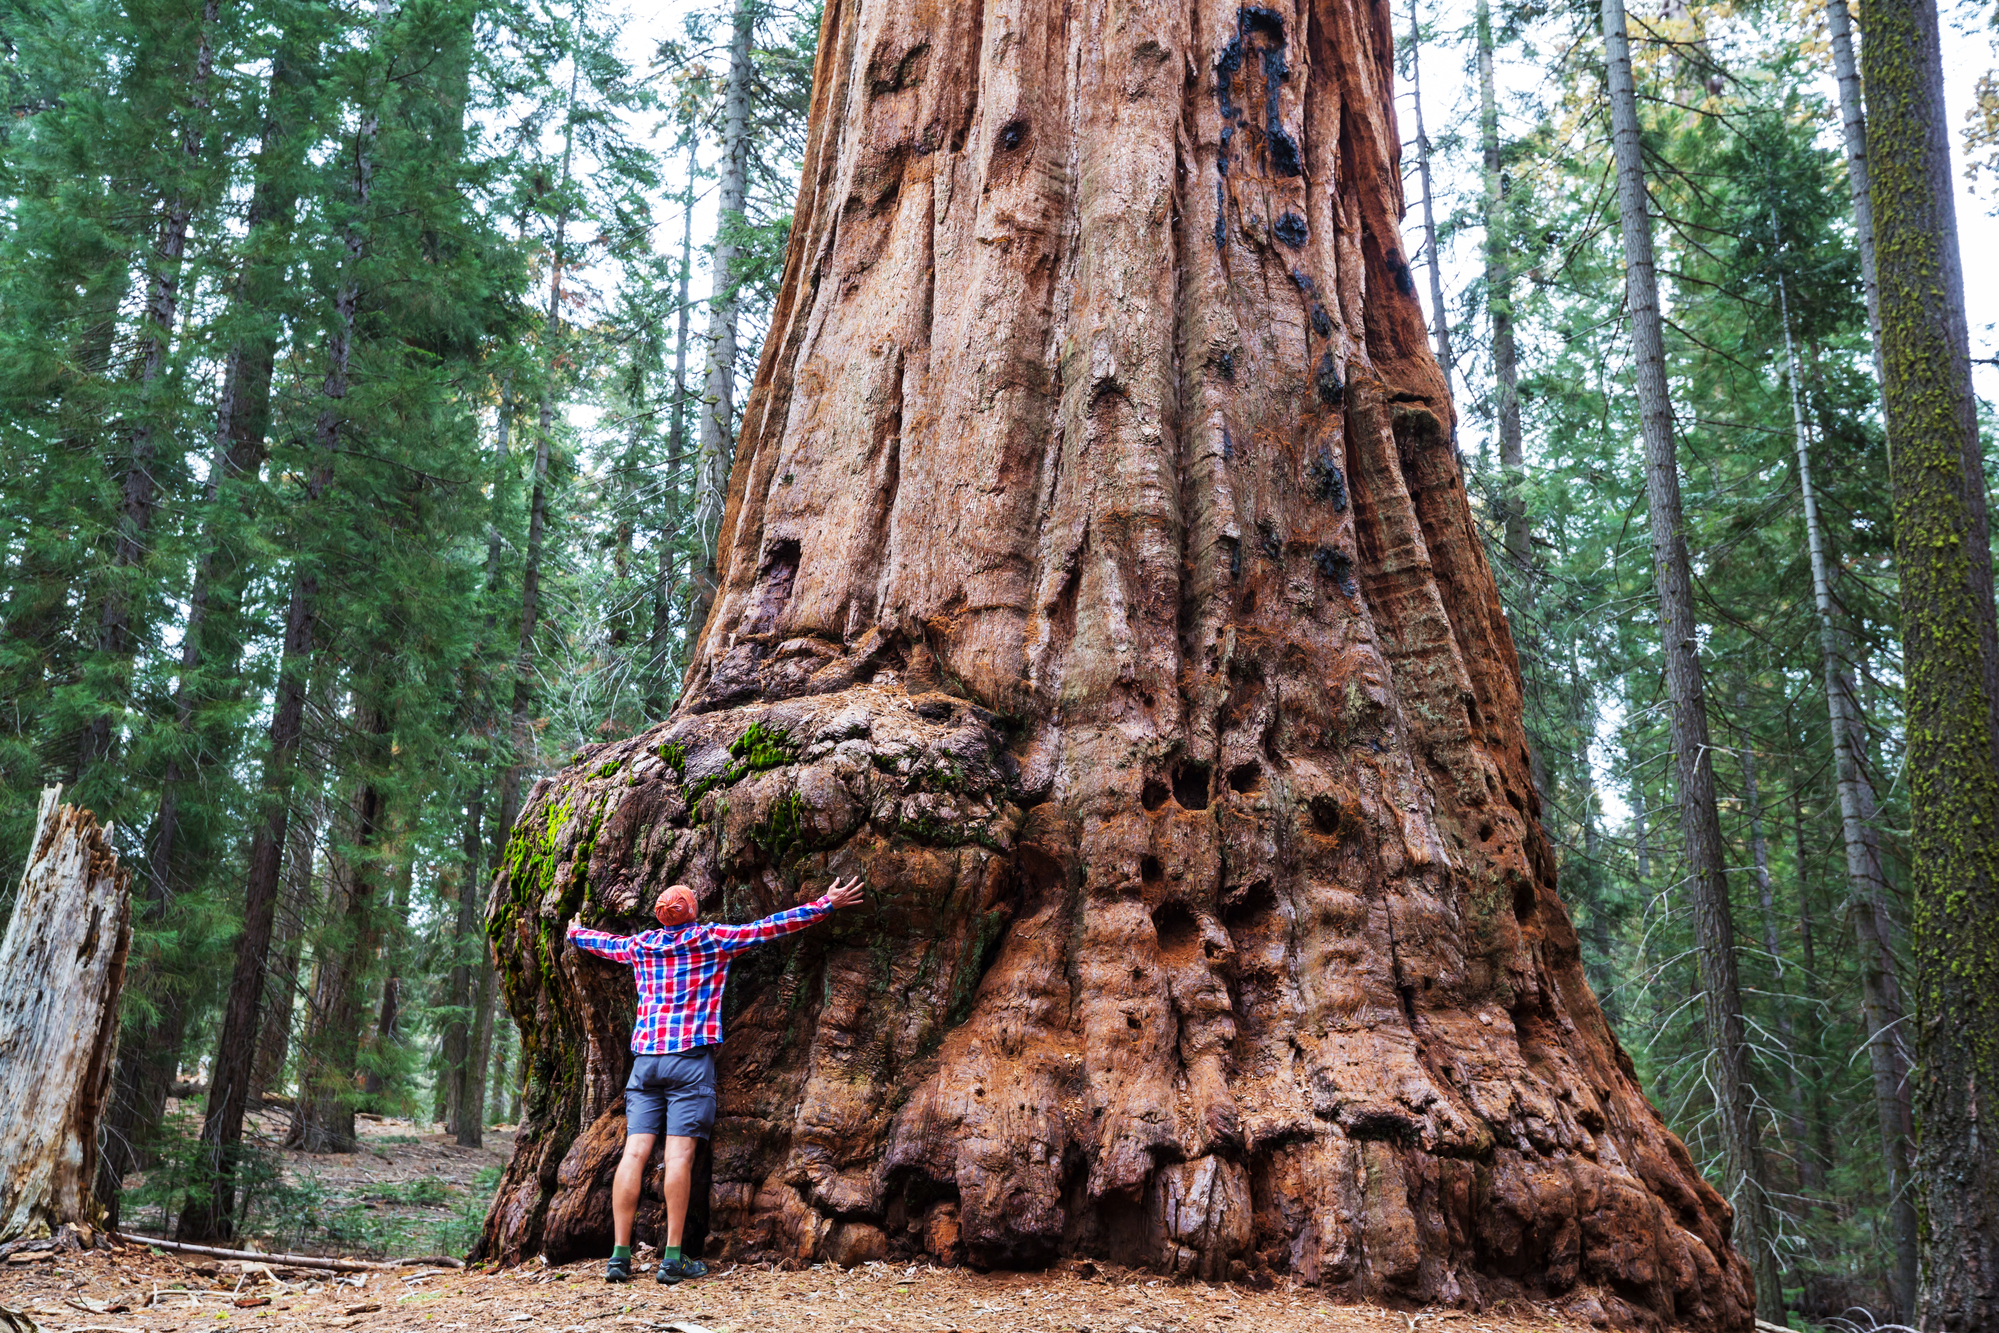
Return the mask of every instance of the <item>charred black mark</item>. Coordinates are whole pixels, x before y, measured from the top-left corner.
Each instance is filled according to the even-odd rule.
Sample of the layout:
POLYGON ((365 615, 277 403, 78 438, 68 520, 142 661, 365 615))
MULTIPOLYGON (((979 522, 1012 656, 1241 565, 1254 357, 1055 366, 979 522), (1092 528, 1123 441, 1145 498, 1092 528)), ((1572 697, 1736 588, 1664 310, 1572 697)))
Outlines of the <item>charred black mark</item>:
POLYGON ((1321 357, 1315 375, 1316 388, 1323 403, 1330 406, 1341 404, 1344 396, 1344 384, 1339 375, 1335 357, 1330 350, 1321 357))
POLYGON ((886 58, 887 52, 877 49, 874 59, 870 61, 869 82, 871 95, 880 96, 921 85, 925 76, 930 47, 927 41, 907 51, 891 68, 886 58))
POLYGON ((1287 212, 1280 216, 1273 228, 1273 232, 1279 241, 1293 248, 1303 247, 1308 234, 1306 219, 1294 212, 1287 212))
MULTIPOLYGON (((1219 251, 1226 248, 1226 217, 1227 201, 1224 181, 1218 177, 1216 185, 1217 205, 1214 232, 1215 243, 1219 251)), ((1222 175, 1226 176, 1226 158, 1221 161, 1222 175)))
POLYGON ((1314 299, 1310 308, 1310 316, 1313 329, 1321 337, 1329 336, 1332 329, 1332 321, 1321 303, 1314 299))
MULTIPOLYGON (((1225 382, 1233 383, 1235 378, 1235 367, 1233 351, 1223 351, 1212 361, 1218 375, 1225 382)), ((1223 427, 1224 458, 1233 458, 1233 442, 1226 426, 1223 427)))
POLYGON ((1006 123, 1001 129, 998 136, 998 143, 1001 151, 1011 151, 1018 148, 1025 140, 1028 129, 1028 123, 1025 119, 1017 118, 1006 123))
POLYGON ((1229 563, 1230 577, 1232 581, 1240 581, 1241 574, 1242 558, 1240 542, 1233 538, 1225 538, 1229 554, 1229 563))
POLYGON ((1243 33, 1255 33, 1263 35, 1279 43, 1283 43, 1285 30, 1283 18, 1270 8, 1258 6, 1239 7, 1239 31, 1243 33))
POLYGON ((1300 291, 1310 296, 1316 296, 1316 284, 1310 276, 1294 268, 1288 271, 1289 278, 1300 291))
POLYGON ((1395 286, 1400 293, 1406 296, 1414 296, 1416 288, 1408 266, 1397 252, 1390 251, 1386 258, 1395 286))
POLYGON ((1283 551, 1283 543, 1272 522, 1267 519, 1258 520, 1257 527, 1261 547, 1268 558, 1281 563, 1283 551))
POLYGON ((1348 503, 1345 479, 1342 471, 1329 449, 1321 448, 1309 463, 1315 496, 1318 500, 1331 502, 1336 512, 1345 512, 1348 503))
POLYGON ((1269 134, 1269 152, 1273 171, 1280 176, 1298 176, 1303 172, 1299 148, 1292 136, 1280 126, 1272 124, 1269 134))
POLYGON ((1279 176, 1296 176, 1301 174, 1301 157, 1297 143, 1282 125, 1279 108, 1279 85, 1288 79, 1288 70, 1280 32, 1274 45, 1263 53, 1262 61, 1266 82, 1266 124, 1272 170, 1279 176))
POLYGON ((1315 552, 1314 561, 1320 573, 1332 581, 1348 596, 1356 596, 1358 589, 1352 573, 1352 559, 1337 548, 1321 547, 1315 552))
POLYGON ((1240 70, 1243 56, 1243 43, 1239 34, 1223 48, 1216 58, 1216 94, 1222 119, 1226 122, 1232 122, 1239 118, 1239 112, 1232 101, 1234 76, 1240 70))

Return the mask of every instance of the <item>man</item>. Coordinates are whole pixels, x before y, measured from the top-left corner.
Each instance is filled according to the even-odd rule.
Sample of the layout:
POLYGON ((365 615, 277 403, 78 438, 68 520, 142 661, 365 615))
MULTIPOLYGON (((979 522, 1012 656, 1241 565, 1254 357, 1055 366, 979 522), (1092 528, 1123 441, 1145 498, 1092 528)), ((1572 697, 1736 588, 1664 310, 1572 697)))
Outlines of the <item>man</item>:
POLYGON ((636 1058, 625 1091, 627 1126, 625 1149, 613 1183, 614 1251, 605 1276, 608 1282, 630 1281, 632 1232, 646 1164, 659 1134, 665 1132, 664 1187, 667 1227, 656 1281, 669 1285, 707 1273, 706 1265, 681 1253, 696 1140, 708 1138, 716 1111, 716 1052, 721 1040, 720 1008, 729 966, 734 957, 755 945, 795 933, 838 910, 862 901, 859 876, 843 884, 837 879, 820 899, 746 925, 696 925, 698 900, 686 885, 671 885, 658 898, 654 913, 662 929, 625 937, 584 929, 571 921, 567 938, 583 951, 633 967, 639 998, 631 1048, 636 1058))

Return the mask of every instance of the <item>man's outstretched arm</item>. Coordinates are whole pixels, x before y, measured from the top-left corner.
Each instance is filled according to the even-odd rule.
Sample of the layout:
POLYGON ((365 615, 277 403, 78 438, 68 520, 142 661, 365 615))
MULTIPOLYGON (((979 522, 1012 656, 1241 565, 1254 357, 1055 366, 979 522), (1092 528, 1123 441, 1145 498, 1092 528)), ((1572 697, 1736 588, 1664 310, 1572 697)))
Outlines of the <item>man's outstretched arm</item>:
POLYGON ((745 925, 716 925, 706 928, 710 938, 732 953, 800 931, 838 910, 858 904, 862 899, 861 880, 856 876, 844 883, 836 879, 826 894, 815 900, 745 925))
POLYGON ((581 950, 610 960, 630 964, 635 960, 630 937, 616 935, 584 928, 572 919, 567 928, 567 939, 581 950))

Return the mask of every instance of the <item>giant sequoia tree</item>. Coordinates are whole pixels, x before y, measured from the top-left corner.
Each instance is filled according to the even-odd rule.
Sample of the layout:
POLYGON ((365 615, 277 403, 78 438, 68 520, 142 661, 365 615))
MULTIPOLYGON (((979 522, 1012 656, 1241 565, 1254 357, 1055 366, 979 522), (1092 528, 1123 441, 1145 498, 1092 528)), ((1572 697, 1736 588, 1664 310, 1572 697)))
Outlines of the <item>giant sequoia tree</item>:
POLYGON ((1529 774, 1516 663, 1450 444, 1452 413, 1403 256, 1388 8, 1327 0, 1306 6, 954 4, 926 10, 835 0, 824 16, 807 157, 783 289, 744 421, 719 548, 717 596, 673 718, 640 737, 593 748, 529 795, 493 890, 487 922, 530 1067, 523 1130, 480 1246, 489 1257, 572 1256, 608 1242, 632 999, 628 976, 563 946, 565 920, 636 930, 659 886, 687 879, 723 914, 772 911, 832 873, 861 872, 873 907, 745 960, 735 975, 705 1225, 734 1255, 845 1260, 908 1253, 1013 1265, 1081 1252, 1209 1275, 1275 1270, 1356 1294, 1474 1302, 1513 1292, 1585 1293, 1616 1320, 1746 1329, 1751 1303, 1727 1208, 1643 1096, 1585 981, 1529 774))

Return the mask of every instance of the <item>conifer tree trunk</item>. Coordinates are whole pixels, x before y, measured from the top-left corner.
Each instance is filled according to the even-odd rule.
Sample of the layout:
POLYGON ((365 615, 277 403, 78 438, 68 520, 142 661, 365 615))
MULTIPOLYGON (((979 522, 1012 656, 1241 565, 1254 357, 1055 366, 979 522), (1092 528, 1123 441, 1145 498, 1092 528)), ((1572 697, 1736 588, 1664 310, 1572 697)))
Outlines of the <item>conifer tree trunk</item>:
MULTIPOLYGON (((262 816, 254 828, 247 867, 243 918, 211 1076, 202 1132, 204 1164, 212 1180, 206 1198, 182 1210, 177 1226, 178 1239, 196 1242, 229 1239, 233 1234, 236 1198, 234 1176, 261 1022, 260 1014, 298 751, 302 738, 307 677, 319 613, 320 571, 316 552, 302 550, 296 555, 259 801, 262 816)), ((318 455, 299 504, 306 523, 332 481, 344 426, 364 243, 359 232, 350 230, 326 339, 327 366, 313 432, 318 455)), ((353 138, 347 184, 355 212, 365 211, 372 194, 374 117, 365 114, 353 138)))
POLYGON ((476 1053, 474 1034, 477 1000, 473 954, 475 947, 483 954, 484 942, 478 929, 477 906, 482 899, 484 779, 475 782, 465 801, 466 818, 461 830, 461 854, 464 866, 456 897, 446 1003, 450 1012, 441 1034, 439 1091, 444 1125, 461 1146, 479 1147, 480 1127, 473 1121, 468 1132, 465 1112, 476 1053))
POLYGON ((1672 410, 1666 382, 1663 332, 1623 0, 1602 0, 1609 102, 1636 386, 1643 438, 1655 584, 1658 596, 1682 832, 1686 846, 1703 1012, 1712 1054, 1713 1079, 1728 1188, 1737 1210, 1735 1238, 1755 1274, 1755 1303, 1759 1316, 1774 1321, 1783 1317, 1782 1279, 1773 1249, 1767 1178, 1753 1114, 1732 912, 1718 808, 1680 491, 1672 410))
POLYGON ((1451 446, 1451 409, 1403 253, 1390 12, 1337 0, 1284 9, 1128 4, 903 7, 837 0, 824 11, 808 150, 784 279, 732 469, 714 603, 673 718, 536 785, 513 831, 486 915, 526 1063, 522 1126, 479 1251, 501 1261, 586 1254, 609 1242, 609 1184, 623 1141, 631 979, 560 944, 568 919, 636 930, 659 887, 683 879, 738 919, 818 893, 831 873, 863 874, 871 906, 741 960, 732 980, 707 1228, 728 1256, 854 1262, 876 1256, 1027 1266, 1078 1253, 1211 1276, 1283 1273, 1346 1295, 1475 1304, 1518 1293, 1600 1304, 1606 1319, 1747 1331, 1751 1301, 1723 1203, 1643 1097, 1588 988, 1528 769, 1516 662, 1451 446))
MULTIPOLYGON (((179 310, 180 287, 187 236, 196 203, 191 180, 182 177, 168 187, 148 269, 145 311, 139 335, 138 420, 131 430, 121 483, 121 503, 108 580, 100 595, 96 645, 111 695, 98 701, 105 706, 87 725, 77 754, 76 773, 113 760, 120 715, 131 691, 131 669, 137 646, 133 616, 136 599, 135 572, 153 547, 149 532, 158 503, 162 445, 172 448, 175 432, 155 418, 179 310)), ((195 59, 178 147, 180 161, 167 169, 194 174, 202 148, 219 0, 207 0, 194 33, 195 59)))
POLYGON ((1800 362, 1790 328, 1787 291, 1780 278, 1779 292, 1796 455, 1813 581, 1851 909, 1862 990, 1862 1012, 1883 1161, 1889 1181, 1889 1225, 1895 1249, 1892 1320, 1914 1318, 1918 1275, 1919 1239, 1916 1200, 1909 1177, 1913 1127, 1909 1064, 1903 1033, 1904 1010, 1891 938, 1889 893, 1881 861, 1875 793, 1858 739, 1858 705, 1844 667, 1846 654, 1833 600, 1830 566, 1813 483, 1800 362))
POLYGON ((1861 262, 1865 300, 1878 382, 1882 374, 1880 299, 1873 206, 1868 168, 1866 119, 1861 80, 1853 48, 1851 16, 1847 0, 1826 0, 1829 43, 1833 56, 1850 195, 1854 212, 1856 242, 1861 262))
POLYGON ((281 1081, 291 1050, 291 1037, 297 997, 301 990, 300 978, 307 917, 315 905, 313 889, 319 826, 325 815, 320 801, 308 801, 288 832, 288 849, 281 897, 274 927, 273 961, 268 969, 261 1029, 249 1093, 253 1104, 260 1103, 281 1081))
POLYGON ((672 595, 678 548, 685 546, 688 509, 678 480, 684 475, 699 478, 698 461, 689 463, 687 445, 687 354, 690 332, 689 286, 691 278, 694 183, 698 162, 694 141, 690 138, 688 158, 688 186, 683 206, 683 235, 677 284, 675 352, 669 454, 675 480, 671 506, 663 506, 653 611, 651 657, 654 685, 647 702, 655 716, 667 708, 669 675, 679 664, 671 642, 673 632, 672 595))
POLYGON ((1916 1026, 1916 1185, 1922 1192, 1925 1242, 1917 1311, 1924 1329, 1971 1330, 1999 1326, 1999 1143, 1990 1112, 1999 1097, 1999 842, 1999 651, 1984 474, 1973 393, 1945 114, 1938 16, 1933 0, 1869 0, 1861 62, 1867 105, 1867 159, 1876 243, 1884 417, 1888 436, 1903 637, 1906 768, 1910 785, 1910 871, 1916 1026))
POLYGON ((1512 276, 1507 255, 1501 149, 1494 77, 1494 47, 1489 0, 1479 0, 1475 15, 1480 103, 1479 124, 1483 172, 1484 222, 1484 258, 1494 383, 1496 427, 1499 439, 1503 502, 1502 525, 1506 555, 1514 578, 1531 590, 1533 558, 1529 523, 1521 490, 1524 465, 1524 447, 1517 389, 1517 354, 1513 312, 1512 276))
POLYGON ((1408 55, 1411 85, 1411 103, 1415 121, 1415 135, 1427 264, 1432 301, 1433 335, 1438 366, 1448 389, 1454 368, 1441 272, 1441 258, 1434 215, 1430 155, 1431 148, 1424 125, 1420 81, 1421 29, 1417 0, 1410 0, 1410 45, 1408 55))
MULTIPOLYGON (((298 91, 313 65, 287 42, 274 61, 246 228, 245 259, 232 294, 233 316, 243 332, 225 355, 199 557, 192 587, 174 696, 174 743, 161 778, 159 802, 150 833, 140 912, 150 928, 166 920, 180 891, 203 881, 217 851, 213 839, 188 840, 181 801, 186 787, 208 763, 223 762, 198 724, 200 705, 231 694, 240 671, 242 638, 238 604, 254 570, 238 533, 247 503, 239 489, 254 484, 268 452, 267 429, 278 330, 267 315, 282 276, 272 254, 287 242, 296 205, 298 91)), ((122 1044, 107 1127, 105 1161, 110 1183, 149 1164, 185 1040, 185 997, 169 982, 156 985, 142 962, 131 981, 151 999, 150 1013, 122 1044)))
POLYGON ((358 1065, 370 969, 382 941, 385 910, 381 900, 381 860, 389 813, 385 769, 391 720, 378 704, 365 696, 354 712, 355 765, 364 773, 352 803, 352 832, 337 893, 331 894, 335 919, 316 947, 311 1003, 300 1048, 298 1095, 285 1143, 311 1153, 354 1152, 358 1146, 354 1125, 358 1065))
POLYGON ((749 98, 753 69, 751 43, 755 17, 754 0, 738 0, 733 17, 730 58, 724 98, 724 124, 718 173, 718 217, 720 230, 712 252, 707 351, 695 473, 694 525, 701 562, 691 623, 696 632, 706 624, 715 596, 720 540, 735 437, 734 388, 739 303, 734 270, 739 248, 728 230, 741 222, 747 195, 749 98))
POLYGON ((552 440, 554 399, 552 381, 559 371, 562 330, 561 308, 575 124, 575 103, 580 84, 581 52, 572 52, 572 71, 558 189, 559 206, 552 245, 549 294, 544 328, 548 351, 535 443, 528 532, 523 574, 519 640, 514 665, 510 728, 511 755, 503 773, 498 827, 511 829, 520 807, 520 780, 531 749, 530 735, 536 631, 538 627, 541 569, 547 524, 547 486, 552 440))

